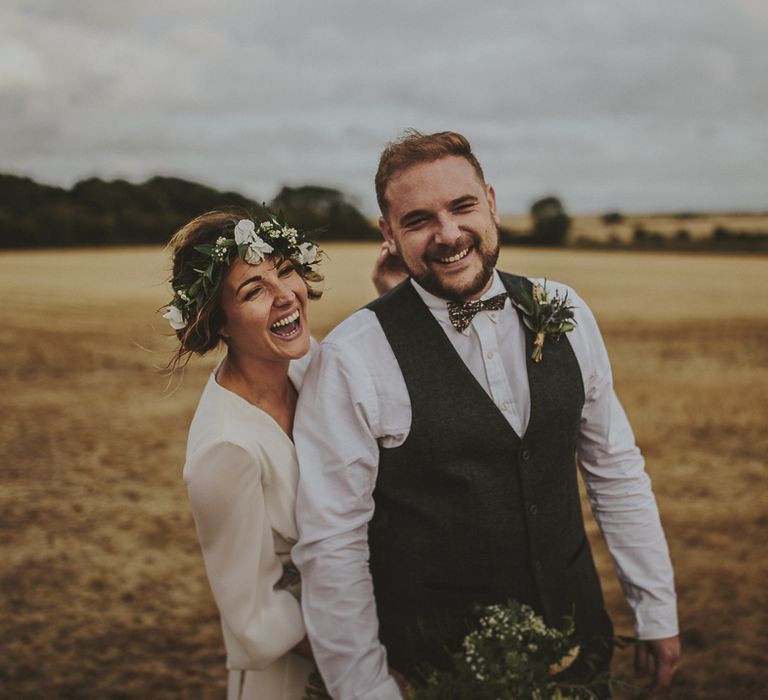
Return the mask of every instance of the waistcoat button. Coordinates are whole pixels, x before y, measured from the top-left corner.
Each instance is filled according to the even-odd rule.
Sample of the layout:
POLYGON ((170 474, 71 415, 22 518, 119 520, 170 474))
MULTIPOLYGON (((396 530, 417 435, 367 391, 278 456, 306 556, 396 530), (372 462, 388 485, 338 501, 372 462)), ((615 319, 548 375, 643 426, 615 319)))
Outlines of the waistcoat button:
POLYGON ((521 457, 523 461, 529 461, 531 456, 531 454, 529 450, 525 449, 521 452, 521 457))
POLYGON ((538 513, 538 509, 536 505, 534 504, 530 506, 529 511, 532 515, 536 515, 538 513))

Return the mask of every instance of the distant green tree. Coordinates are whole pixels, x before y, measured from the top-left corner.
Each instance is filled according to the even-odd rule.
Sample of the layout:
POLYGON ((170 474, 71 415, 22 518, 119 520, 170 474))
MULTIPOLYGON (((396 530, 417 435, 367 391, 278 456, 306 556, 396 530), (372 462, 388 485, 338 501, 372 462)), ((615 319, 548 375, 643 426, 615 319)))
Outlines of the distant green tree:
POLYGON ((270 203, 270 208, 276 211, 280 210, 284 213, 286 221, 291 225, 308 230, 324 229, 316 238, 322 240, 367 240, 378 239, 377 231, 365 217, 346 197, 341 191, 333 188, 311 185, 294 188, 285 185, 270 203))
POLYGON ((535 245, 550 246, 561 246, 565 244, 571 221, 562 204, 556 196, 548 196, 534 202, 531 207, 531 216, 533 220, 533 226, 531 243, 535 245))
POLYGON ((624 216, 620 212, 616 211, 607 212, 601 216, 603 224, 610 225, 621 224, 624 220, 624 216))

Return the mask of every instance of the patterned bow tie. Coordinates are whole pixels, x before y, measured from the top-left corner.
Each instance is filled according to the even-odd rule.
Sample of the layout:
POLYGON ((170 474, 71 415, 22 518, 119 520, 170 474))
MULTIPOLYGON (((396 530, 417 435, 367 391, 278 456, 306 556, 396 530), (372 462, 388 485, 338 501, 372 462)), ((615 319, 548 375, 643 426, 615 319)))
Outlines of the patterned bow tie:
POLYGON ((449 316, 450 320, 457 331, 462 332, 468 327, 477 313, 484 310, 501 310, 504 306, 508 293, 502 293, 485 300, 479 300, 460 303, 450 301, 447 303, 449 316))

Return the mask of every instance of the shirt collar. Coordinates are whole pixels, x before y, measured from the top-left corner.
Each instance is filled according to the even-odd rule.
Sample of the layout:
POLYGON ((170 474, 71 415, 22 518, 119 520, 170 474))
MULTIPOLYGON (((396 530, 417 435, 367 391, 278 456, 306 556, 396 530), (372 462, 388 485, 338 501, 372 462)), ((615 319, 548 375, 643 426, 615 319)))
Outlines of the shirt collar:
MULTIPOLYGON (((446 299, 437 296, 428 291, 411 277, 410 282, 425 304, 436 318, 442 325, 449 326, 453 332, 458 332, 453 326, 449 317, 446 299)), ((482 301, 507 291, 497 271, 494 269, 491 285, 487 291, 481 297, 482 301)), ((469 335, 471 325, 462 332, 463 335, 469 335)))

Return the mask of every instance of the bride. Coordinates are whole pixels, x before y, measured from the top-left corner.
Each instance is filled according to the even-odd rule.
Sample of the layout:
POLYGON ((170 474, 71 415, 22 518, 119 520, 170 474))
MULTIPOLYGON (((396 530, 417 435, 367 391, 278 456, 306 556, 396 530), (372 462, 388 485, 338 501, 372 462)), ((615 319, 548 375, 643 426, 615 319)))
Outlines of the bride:
MULTIPOLYGON (((312 286, 323 279, 315 270, 319 255, 317 246, 296 230, 271 216, 259 224, 239 210, 204 213, 183 227, 171 238, 173 298, 165 314, 180 341, 170 367, 186 363, 192 355, 202 355, 224 343, 227 353, 206 383, 189 431, 184 476, 211 589, 220 614, 229 672, 227 699, 297 700, 303 697, 308 674, 314 666, 301 615, 299 576, 289 556, 297 537, 294 510, 298 472, 292 436, 293 419, 298 392, 314 345, 307 323, 307 302, 321 294, 312 286)), ((383 250, 374 268, 374 284, 381 293, 404 277, 383 250)))

